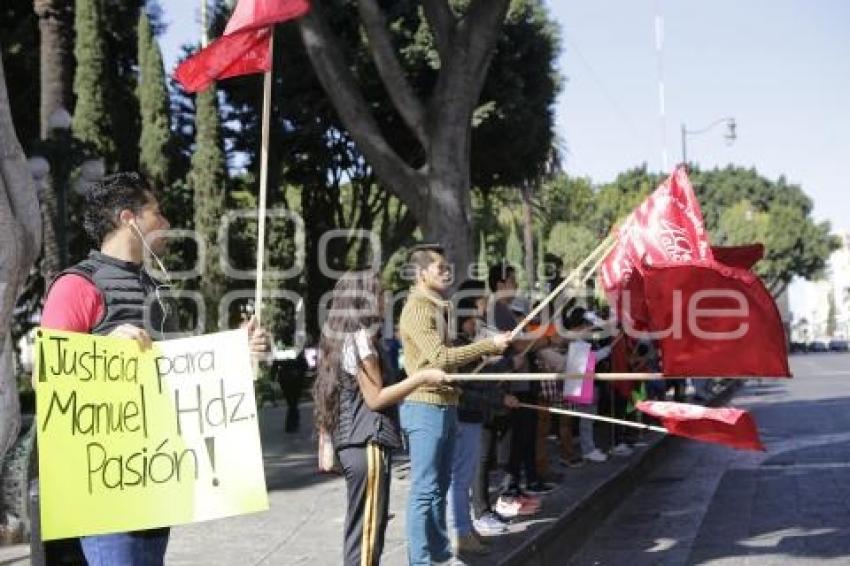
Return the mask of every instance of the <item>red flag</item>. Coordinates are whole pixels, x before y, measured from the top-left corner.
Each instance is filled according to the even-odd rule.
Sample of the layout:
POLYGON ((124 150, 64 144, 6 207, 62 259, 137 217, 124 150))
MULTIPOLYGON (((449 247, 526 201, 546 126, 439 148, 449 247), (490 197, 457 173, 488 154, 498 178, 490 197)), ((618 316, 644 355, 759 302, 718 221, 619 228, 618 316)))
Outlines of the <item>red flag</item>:
POLYGON ((185 60, 175 69, 175 77, 187 92, 197 92, 205 89, 216 80, 237 76, 268 71, 272 65, 269 48, 270 28, 261 28, 256 30, 249 30, 231 35, 221 36, 206 47, 185 60))
POLYGON ((241 31, 266 27, 281 22, 296 19, 306 14, 310 7, 308 0, 239 0, 225 28, 224 35, 230 35, 241 31))
POLYGON ((646 305, 650 320, 650 330, 658 334, 661 345, 664 375, 669 376, 790 377, 785 331, 775 302, 759 278, 747 270, 723 265, 712 260, 687 264, 662 264, 645 267, 643 276, 646 305))
POLYGON ((629 215, 619 229, 617 245, 602 264, 601 273, 603 285, 608 293, 615 293, 624 288, 633 271, 642 272, 644 264, 673 262, 682 263, 698 259, 712 259, 712 254, 700 207, 688 178, 686 168, 680 165, 644 202, 629 215))
POLYGON ((271 67, 271 56, 269 48, 271 25, 301 16, 309 10, 309 3, 305 0, 240 0, 227 24, 224 35, 182 62, 175 71, 175 77, 188 92, 196 92, 207 88, 213 81, 231 77, 268 71, 271 67))
POLYGON ((721 408, 711 408, 689 404, 661 401, 640 401, 636 406, 638 410, 659 419, 670 434, 707 442, 712 442, 740 449, 764 451, 755 423, 750 414, 743 410, 725 407, 721 408))
POLYGON ((751 269, 756 263, 764 257, 764 245, 760 243, 746 245, 722 247, 718 246, 712 246, 712 251, 714 259, 725 265, 747 269, 751 269))
MULTIPOLYGON (((617 373, 623 373, 632 371, 629 361, 629 345, 630 339, 624 335, 619 335, 613 342, 611 348, 611 371, 617 373)), ((628 399, 634 387, 634 381, 617 381, 613 382, 613 389, 623 398, 628 399)))

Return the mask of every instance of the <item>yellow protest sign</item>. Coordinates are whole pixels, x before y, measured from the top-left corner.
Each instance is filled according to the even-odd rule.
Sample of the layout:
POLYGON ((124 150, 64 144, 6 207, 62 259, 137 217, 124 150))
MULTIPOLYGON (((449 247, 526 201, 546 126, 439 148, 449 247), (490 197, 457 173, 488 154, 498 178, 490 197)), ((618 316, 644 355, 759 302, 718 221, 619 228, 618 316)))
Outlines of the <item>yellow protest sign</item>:
POLYGON ((241 330, 160 342, 144 352, 131 340, 40 329, 37 333, 34 378, 36 385, 42 539, 47 540, 91 534, 120 532, 206 520, 268 509, 247 333, 241 330))

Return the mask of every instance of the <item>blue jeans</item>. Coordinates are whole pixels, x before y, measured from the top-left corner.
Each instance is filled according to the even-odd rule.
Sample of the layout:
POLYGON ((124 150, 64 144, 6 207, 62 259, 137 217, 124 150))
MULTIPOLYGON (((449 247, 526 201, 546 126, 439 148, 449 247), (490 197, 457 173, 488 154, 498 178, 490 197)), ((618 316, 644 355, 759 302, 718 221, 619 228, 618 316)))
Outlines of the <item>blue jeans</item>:
MULTIPOLYGON (((594 420, 585 418, 579 418, 579 422, 580 444, 583 456, 594 451, 596 448, 594 436, 594 420)), ((596 403, 592 405, 577 405, 574 409, 578 412, 591 415, 598 415, 596 403)))
POLYGON ((167 528, 141 531, 81 537, 80 541, 88 566, 162 566, 170 532, 167 528))
POLYGON ((452 461, 457 421, 456 407, 414 402, 404 402, 399 410, 402 428, 408 439, 411 470, 411 478, 407 514, 408 563, 412 566, 429 566, 432 562, 448 561, 452 555, 446 527, 446 498, 451 478, 452 461))
POLYGON ((479 458, 482 436, 482 423, 474 423, 458 422, 453 455, 451 482, 448 494, 448 526, 458 536, 465 536, 472 533, 472 523, 470 513, 470 488, 479 464, 479 458))

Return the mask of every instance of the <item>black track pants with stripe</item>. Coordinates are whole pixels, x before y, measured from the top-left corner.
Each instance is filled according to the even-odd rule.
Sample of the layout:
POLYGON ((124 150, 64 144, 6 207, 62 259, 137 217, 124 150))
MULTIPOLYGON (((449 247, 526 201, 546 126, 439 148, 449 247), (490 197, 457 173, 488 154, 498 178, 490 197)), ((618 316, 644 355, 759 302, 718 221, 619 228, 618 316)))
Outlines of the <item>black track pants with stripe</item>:
POLYGON ((340 449, 338 453, 346 480, 348 503, 345 522, 344 561, 345 566, 375 566, 379 564, 384 542, 384 534, 387 526, 390 479, 390 450, 379 445, 370 443, 365 446, 356 446, 340 449))

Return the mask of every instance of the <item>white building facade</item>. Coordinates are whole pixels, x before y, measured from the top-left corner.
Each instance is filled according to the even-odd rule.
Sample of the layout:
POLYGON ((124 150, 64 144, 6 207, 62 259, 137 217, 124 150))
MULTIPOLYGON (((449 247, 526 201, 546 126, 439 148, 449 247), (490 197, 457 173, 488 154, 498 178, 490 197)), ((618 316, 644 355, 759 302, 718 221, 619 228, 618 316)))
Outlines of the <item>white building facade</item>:
POLYGON ((795 302, 792 329, 792 340, 799 342, 823 341, 833 338, 846 339, 850 338, 850 233, 838 233, 842 246, 829 257, 825 278, 817 281, 808 281, 800 283, 802 292, 798 294, 800 299, 795 302), (834 306, 834 330, 829 333, 831 302, 834 306))

